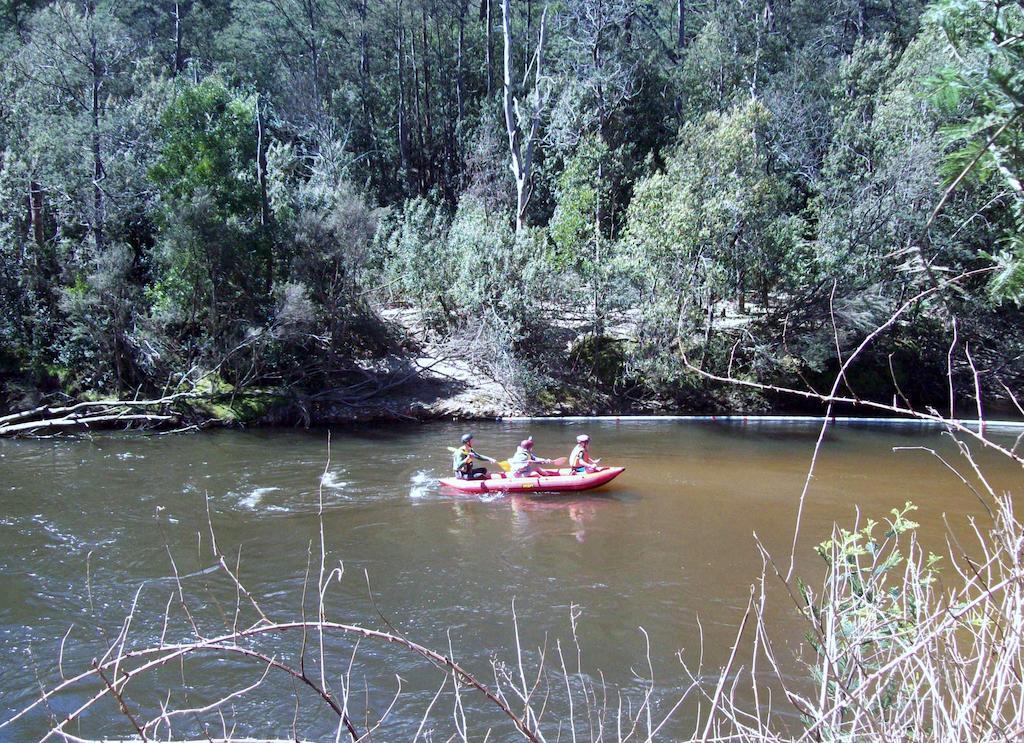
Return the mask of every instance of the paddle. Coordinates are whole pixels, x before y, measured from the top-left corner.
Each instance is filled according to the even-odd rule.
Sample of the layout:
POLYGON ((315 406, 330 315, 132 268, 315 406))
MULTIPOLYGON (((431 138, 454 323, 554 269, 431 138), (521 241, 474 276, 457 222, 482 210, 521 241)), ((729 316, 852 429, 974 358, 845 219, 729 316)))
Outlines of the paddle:
MULTIPOLYGON (((568 458, 563 456, 552 460, 538 460, 537 463, 545 466, 554 466, 556 469, 563 466, 568 462, 568 458)), ((531 477, 541 476, 537 473, 533 473, 526 476, 531 477)), ((557 472, 553 474, 558 474, 557 472)))
MULTIPOLYGON (((511 468, 509 462, 505 460, 500 461, 484 455, 478 454, 478 456, 486 461, 497 464, 504 472, 509 472, 511 468)), ((447 449, 451 454, 459 450, 457 448, 448 446, 447 449)))
MULTIPOLYGON (((503 471, 508 472, 512 469, 508 461, 509 460, 498 460, 478 453, 478 456, 482 459, 497 464, 503 471)), ((567 463, 568 459, 563 456, 550 461, 544 464, 556 467, 562 467, 567 463)), ((448 446, 450 447, 446 447, 448 451, 453 453, 459 450, 457 448, 448 446)))

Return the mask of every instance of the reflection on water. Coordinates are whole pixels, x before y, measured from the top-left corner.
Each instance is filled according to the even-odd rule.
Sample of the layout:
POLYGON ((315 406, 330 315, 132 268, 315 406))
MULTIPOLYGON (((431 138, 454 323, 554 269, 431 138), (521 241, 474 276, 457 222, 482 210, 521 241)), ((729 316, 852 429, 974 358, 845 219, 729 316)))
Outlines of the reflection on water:
POLYGON ((519 494, 509 494, 507 498, 509 507, 516 518, 528 524, 532 513, 547 511, 556 513, 567 518, 573 534, 578 542, 583 542, 586 537, 586 524, 597 516, 600 504, 610 496, 590 496, 568 495, 553 496, 547 495, 534 496, 519 494))
MULTIPOLYGON (((507 658, 515 637, 510 610, 513 597, 526 651, 571 641, 573 607, 579 607, 578 638, 587 671, 629 691, 641 688, 647 632, 662 702, 687 684, 675 653, 691 664, 703 655, 709 679, 724 662, 761 562, 754 538, 785 562, 788 558, 797 503, 817 433, 817 426, 747 427, 712 424, 577 422, 475 424, 477 450, 506 459, 525 435, 533 433, 541 456, 566 456, 583 430, 593 437, 593 454, 628 470, 601 491, 559 496, 486 494, 483 498, 442 493, 436 485, 464 428, 451 424, 361 427, 332 430, 328 460, 327 432, 255 431, 152 438, 130 436, 0 443, 0 717, 5 718, 37 693, 35 674, 52 684, 62 639, 73 624, 62 665, 80 670, 102 652, 144 581, 130 640, 143 646, 160 640, 162 616, 177 592, 168 549, 186 590, 197 596, 205 621, 230 623, 237 594, 209 555, 208 507, 220 545, 276 620, 298 615, 310 550, 319 534, 317 512, 322 498, 329 565, 344 563, 345 575, 328 600, 333 618, 382 628, 378 610, 412 639, 446 652, 450 643, 460 661, 487 678, 492 656, 507 658)), ((930 446, 959 461, 948 438, 927 430, 837 428, 830 431, 811 487, 797 557, 797 573, 817 580, 823 568, 810 546, 828 536, 834 520, 850 525, 858 513, 879 518, 909 499, 919 504, 920 539, 938 552, 944 545, 943 513, 957 529, 985 512, 967 489, 928 452, 900 448, 930 446)), ((359 685, 387 705, 396 673, 403 677, 403 698, 383 739, 410 739, 439 684, 436 670, 391 648, 362 644, 358 664, 359 685)), ((277 680, 233 708, 260 733, 290 737, 294 710, 275 703, 294 694, 292 684, 277 680)), ((795 658, 803 636, 792 605, 781 597, 767 608, 780 655, 794 677, 804 672, 795 658)), ((189 677, 199 695, 204 682, 252 684, 253 665, 232 660, 189 677)), ((980 452, 990 480, 1001 489, 1015 489, 1021 470, 980 452)), ((177 683, 171 675, 132 686, 136 704, 159 706, 163 688, 177 683)), ((45 729, 44 715, 0 732, 0 740, 32 739, 45 729)), ((83 725, 84 732, 120 730, 116 709, 104 708, 83 725)), ((304 734, 317 739, 333 729, 309 701, 304 734)), ((684 706, 668 737, 689 732, 695 710, 684 706)), ((507 740, 505 723, 477 709, 490 726, 507 740)), ((450 734, 450 705, 435 724, 450 734)), ((561 699, 555 690, 548 714, 558 714, 561 699)), ((353 648, 340 643, 346 660, 353 648)), ((282 644, 282 658, 295 649, 282 644)))

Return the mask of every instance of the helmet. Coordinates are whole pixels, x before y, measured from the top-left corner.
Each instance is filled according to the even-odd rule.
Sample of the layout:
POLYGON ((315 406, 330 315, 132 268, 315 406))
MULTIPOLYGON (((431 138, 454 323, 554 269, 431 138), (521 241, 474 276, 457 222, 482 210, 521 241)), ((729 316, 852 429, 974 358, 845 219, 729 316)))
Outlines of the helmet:
POLYGON ((470 433, 465 433, 461 438, 461 443, 465 444, 470 442, 473 438, 473 435, 470 433))
POLYGON ((524 440, 520 442, 520 447, 526 449, 532 449, 533 445, 533 441, 532 437, 524 440))
POLYGON ((576 438, 577 443, 584 443, 589 442, 590 438, 589 435, 583 434, 579 434, 576 438))

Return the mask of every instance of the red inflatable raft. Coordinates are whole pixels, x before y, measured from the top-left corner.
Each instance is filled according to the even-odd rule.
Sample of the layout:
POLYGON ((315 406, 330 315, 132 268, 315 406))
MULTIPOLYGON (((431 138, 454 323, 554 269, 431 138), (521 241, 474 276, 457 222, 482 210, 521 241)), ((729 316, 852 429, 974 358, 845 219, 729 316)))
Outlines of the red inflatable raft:
POLYGON ((491 474, 489 478, 478 480, 465 480, 454 478, 444 478, 439 480, 441 485, 467 493, 512 492, 564 492, 588 490, 605 485, 624 471, 625 467, 607 467, 591 473, 575 473, 567 469, 558 470, 559 475, 545 476, 513 477, 505 473, 491 474))

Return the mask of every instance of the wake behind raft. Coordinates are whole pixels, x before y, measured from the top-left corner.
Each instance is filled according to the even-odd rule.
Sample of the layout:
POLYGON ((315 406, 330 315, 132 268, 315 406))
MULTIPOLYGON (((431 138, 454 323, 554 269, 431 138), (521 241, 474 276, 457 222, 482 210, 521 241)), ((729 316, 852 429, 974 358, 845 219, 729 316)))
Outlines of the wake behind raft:
POLYGON ((443 478, 438 481, 441 485, 467 493, 514 492, 570 492, 588 490, 605 485, 624 471, 625 467, 606 467, 594 472, 576 473, 569 469, 559 469, 557 475, 517 477, 504 473, 493 473, 487 478, 476 480, 467 480, 455 478, 443 478))

